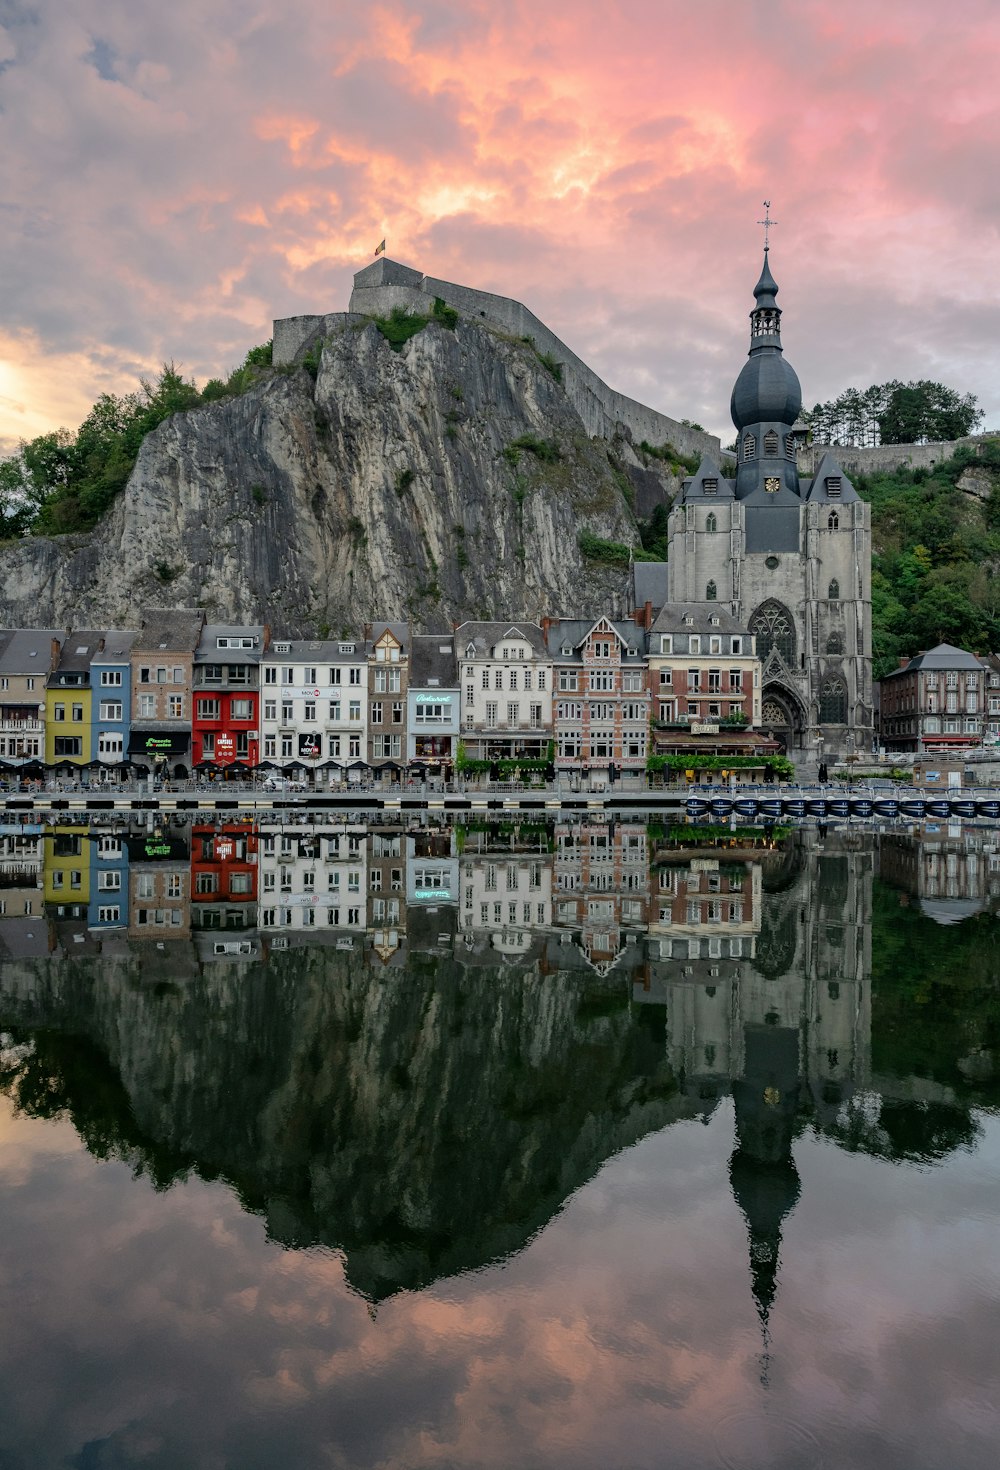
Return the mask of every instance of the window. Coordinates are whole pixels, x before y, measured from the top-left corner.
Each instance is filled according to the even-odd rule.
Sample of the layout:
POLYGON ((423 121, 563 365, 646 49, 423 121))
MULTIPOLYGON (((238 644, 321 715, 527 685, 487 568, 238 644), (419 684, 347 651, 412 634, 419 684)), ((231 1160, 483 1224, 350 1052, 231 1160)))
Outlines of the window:
POLYGON ((828 596, 829 600, 839 600, 840 595, 839 582, 835 579, 830 581, 828 589, 828 596))
POLYGON ((737 691, 742 690, 742 678, 743 672, 741 668, 729 669, 730 690, 737 691))
POLYGON ((120 906, 115 905, 113 906, 101 906, 98 910, 98 921, 101 923, 115 923, 119 922, 121 913, 120 906))
POLYGON ((486 702, 486 723, 488 727, 495 728, 498 721, 498 706, 497 702, 491 701, 486 702))
POLYGON ((826 641, 825 650, 828 654, 843 654, 844 650, 844 641, 843 636, 839 631, 831 632, 826 641))
POLYGON ((537 673, 537 688, 540 692, 547 690, 547 674, 545 670, 539 670, 537 673))
POLYGON ((287 725, 292 723, 294 716, 294 708, 293 701, 289 700, 283 700, 281 704, 281 724, 287 725))
POLYGON ((839 529, 839 516, 837 511, 834 510, 829 513, 827 520, 827 528, 833 530, 839 529))
POLYGON ((100 683, 102 687, 120 687, 123 681, 121 670, 102 670, 100 677, 100 683))
POLYGON ((276 666, 269 665, 264 667, 264 684, 274 684, 278 683, 277 676, 278 671, 276 666))
POLYGON ((691 635, 689 639, 689 652, 692 654, 699 654, 701 651, 700 645, 701 641, 700 635, 691 635))
POLYGON ((349 721, 354 722, 361 722, 361 704, 360 700, 351 700, 349 703, 349 721))
POLYGON ((773 430, 769 430, 765 435, 763 441, 763 454, 766 456, 776 456, 779 452, 779 438, 777 433, 773 430))
POLYGON ((371 703, 370 712, 370 722, 373 724, 381 724, 383 717, 383 701, 375 701, 371 703))
POLYGON ((707 583, 706 590, 706 600, 712 601, 717 599, 717 586, 715 580, 711 580, 707 583))
POLYGON ((846 723, 846 688, 839 678, 831 677, 824 681, 821 691, 819 711, 820 723, 846 723))
POLYGON ((351 668, 349 671, 349 684, 359 686, 362 682, 362 670, 359 668, 351 668))
POLYGON ((563 670, 559 670, 558 689, 561 692, 575 692, 577 689, 577 674, 575 671, 563 670))
POLYGON ((329 721, 338 722, 342 719, 341 710, 341 702, 339 699, 329 701, 328 716, 329 721))
POLYGON ((511 669, 509 672, 509 687, 511 691, 517 691, 518 687, 518 669, 511 669))
POLYGON ((58 737, 54 738, 54 753, 55 757, 64 756, 80 756, 82 752, 82 737, 58 737))
POLYGON ((392 724, 403 724, 403 705, 402 701, 394 701, 392 705, 392 724))
POLYGON ((312 666, 305 666, 303 670, 303 681, 305 685, 315 685, 317 672, 316 667, 312 666))
POLYGON ((122 720, 123 716, 123 707, 121 703, 106 701, 101 701, 99 708, 99 716, 101 720, 116 721, 122 720))
MULTIPOLYGON (((304 704, 304 709, 303 720, 307 722, 314 722, 317 718, 316 714, 317 706, 315 700, 306 700, 304 704)), ((234 707, 233 718, 244 718, 241 716, 237 716, 234 707)))
POLYGON ((75 703, 71 706, 72 722, 83 722, 83 705, 75 703))
POLYGON ((503 686, 503 670, 498 668, 494 672, 494 684, 493 686, 495 690, 501 690, 503 686))
POLYGON ((706 519, 706 523, 705 528, 707 533, 715 533, 717 530, 717 516, 713 513, 709 513, 706 519))
POLYGON ((98 755, 104 755, 121 757, 123 753, 123 735, 120 733, 106 732, 101 731, 98 736, 98 755))
POLYGON ((796 655, 796 636, 793 622, 789 613, 780 603, 770 600, 760 606, 751 619, 750 632, 756 635, 758 655, 763 663, 774 648, 789 667, 793 667, 796 655))
POLYGON ((197 701, 197 718, 200 720, 215 720, 219 719, 220 713, 220 701, 218 698, 210 699, 203 699, 199 698, 197 701))
POLYGON ((474 686, 470 684, 466 686, 465 699, 466 706, 470 707, 474 706, 474 686))
POLYGON ((507 723, 513 725, 518 724, 520 719, 519 710, 519 704, 516 702, 509 702, 507 705, 507 723))
POLYGON ((273 699, 265 699, 263 713, 265 720, 274 721, 277 717, 277 701, 273 699))
POLYGON ((53 707, 53 717, 54 721, 63 722, 65 721, 65 705, 62 703, 55 703, 53 707))
POLYGON ((183 718, 184 714, 184 697, 181 695, 171 695, 168 699, 168 717, 173 718, 183 718))

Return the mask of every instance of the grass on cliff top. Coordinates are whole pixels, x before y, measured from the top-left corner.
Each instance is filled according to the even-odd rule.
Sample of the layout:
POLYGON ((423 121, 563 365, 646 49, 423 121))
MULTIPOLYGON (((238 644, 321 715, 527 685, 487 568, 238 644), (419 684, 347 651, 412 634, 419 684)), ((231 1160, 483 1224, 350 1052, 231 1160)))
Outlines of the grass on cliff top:
POLYGON ((441 299, 435 296, 432 312, 427 314, 408 312, 404 307, 394 307, 388 317, 372 317, 373 323, 395 351, 401 351, 406 342, 421 331, 433 321, 450 331, 456 329, 460 314, 441 299))

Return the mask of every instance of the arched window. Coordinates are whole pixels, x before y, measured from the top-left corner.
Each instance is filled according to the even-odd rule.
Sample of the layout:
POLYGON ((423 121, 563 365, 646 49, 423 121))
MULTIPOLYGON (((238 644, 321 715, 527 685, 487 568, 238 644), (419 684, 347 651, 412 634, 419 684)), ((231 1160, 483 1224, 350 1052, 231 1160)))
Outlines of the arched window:
POLYGON ((840 594, 839 583, 837 579, 830 580, 828 591, 828 600, 839 600, 840 594))
POLYGON ((717 596, 717 588, 715 580, 708 581, 706 588, 706 600, 716 600, 717 596))
POLYGON ((839 528, 839 513, 835 510, 831 510, 828 516, 827 523, 827 529, 835 530, 839 528))
POLYGON ((844 641, 843 634, 838 631, 830 633, 826 641, 825 650, 827 654, 843 654, 844 650, 844 641))
POLYGON ((763 454, 766 456, 773 456, 778 454, 779 448, 779 439, 777 434, 774 430, 770 430, 765 434, 763 442, 763 454))
POLYGON ((763 663, 774 648, 790 668, 794 666, 796 651, 796 636, 794 623, 787 609, 775 600, 768 600, 757 609, 750 622, 750 632, 756 636, 756 652, 763 663))
POLYGON ((717 519, 715 513, 709 513, 706 519, 706 532, 713 533, 717 531, 717 519))
POLYGON ((743 459, 748 461, 756 457, 756 439, 753 434, 747 433, 744 438, 743 445, 743 459))
POLYGON ((819 721, 824 724, 842 724, 846 722, 847 697, 845 687, 842 680, 836 677, 832 677, 825 680, 822 686, 819 708, 819 721))

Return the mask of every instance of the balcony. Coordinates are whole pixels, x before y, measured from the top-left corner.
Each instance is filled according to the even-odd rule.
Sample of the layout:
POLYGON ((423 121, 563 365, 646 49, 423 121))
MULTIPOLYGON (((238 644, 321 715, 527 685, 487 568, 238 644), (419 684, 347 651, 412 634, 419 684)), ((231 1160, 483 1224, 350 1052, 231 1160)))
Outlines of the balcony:
POLYGON ((0 719, 0 733, 35 734, 44 734, 45 726, 44 721, 37 719, 0 719))

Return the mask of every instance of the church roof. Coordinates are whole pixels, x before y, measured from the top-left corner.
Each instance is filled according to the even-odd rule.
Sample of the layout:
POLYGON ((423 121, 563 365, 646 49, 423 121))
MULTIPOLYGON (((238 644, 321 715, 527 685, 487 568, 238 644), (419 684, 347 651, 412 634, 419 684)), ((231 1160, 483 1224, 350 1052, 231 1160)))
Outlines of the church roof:
POLYGON ((845 503, 857 501, 859 497, 834 456, 828 451, 823 456, 804 498, 811 503, 845 503))
POLYGON ((735 482, 723 476, 719 468, 710 457, 704 456, 695 474, 684 481, 682 496, 684 502, 702 498, 714 500, 734 499, 735 482))

